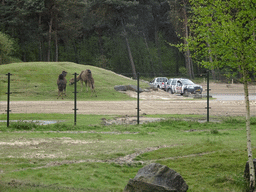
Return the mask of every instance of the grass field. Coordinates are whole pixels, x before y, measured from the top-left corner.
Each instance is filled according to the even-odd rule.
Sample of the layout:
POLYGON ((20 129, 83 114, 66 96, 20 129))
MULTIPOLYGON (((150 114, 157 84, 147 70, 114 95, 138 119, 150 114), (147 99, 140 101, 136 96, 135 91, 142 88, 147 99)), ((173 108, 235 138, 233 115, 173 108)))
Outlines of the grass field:
MULTIPOLYGON (((91 91, 86 92, 85 86, 81 92, 81 83, 78 81, 77 88, 78 93, 76 97, 80 100, 130 100, 133 99, 124 94, 118 92, 114 90, 114 85, 136 85, 137 81, 119 75, 111 71, 96 67, 92 66, 84 65, 77 64, 69 62, 30 62, 26 63, 14 63, 6 65, 1 65, 0 78, 0 100, 6 100, 7 84, 7 73, 11 73, 11 91, 12 93, 11 98, 13 101, 18 100, 56 100, 57 96, 57 79, 59 74, 64 70, 68 72, 66 77, 67 81, 74 77, 75 72, 79 74, 83 70, 87 69, 91 69, 93 77, 95 81, 95 89, 97 93, 98 98, 91 97, 91 91)), ((65 97, 65 100, 73 100, 74 96, 74 85, 67 85, 67 97, 65 97)), ((141 81, 140 87, 145 88, 149 86, 141 81)))
MULTIPOLYGON (((109 119, 117 118, 119 115, 84 115, 78 114, 77 119, 80 125, 74 126, 74 114, 17 114, 13 113, 10 117, 21 122, 10 122, 10 127, 6 128, 6 122, 0 122, 0 192, 38 192, 67 191, 114 192, 121 192, 130 178, 134 178, 140 168, 149 163, 155 162, 165 165, 181 174, 189 187, 188 192, 213 192, 228 191, 237 192, 246 191, 246 183, 243 177, 245 165, 247 158, 245 121, 243 117, 211 117, 215 122, 201 123, 197 122, 203 117, 199 115, 145 115, 145 117, 158 117, 165 118, 164 121, 138 125, 120 125, 102 126, 102 118, 109 119), (56 120, 58 123, 47 125, 39 125, 35 123, 23 122, 27 120, 56 120)), ((95 67, 66 62, 60 63, 42 63, 18 63, 6 65, 1 65, 0 84, 0 100, 5 102, 7 81, 6 73, 11 72, 11 89, 12 93, 11 100, 24 100, 28 101, 39 100, 56 100, 57 94, 57 87, 56 83, 58 75, 63 69, 68 72, 67 79, 71 78, 73 73, 89 68, 91 69, 96 83, 95 87, 98 94, 97 100, 131 100, 127 95, 115 91, 114 86, 118 84, 123 85, 136 85, 136 81, 118 75, 112 72, 95 67)), ((256 120, 254 116, 251 120, 253 154, 255 154, 256 126, 256 120)), ((81 92, 78 96, 78 100, 96 100, 96 98, 90 96, 90 92, 81 92)), ((66 100, 73 100, 73 87, 68 87, 66 100)), ((0 114, 0 120, 6 120, 6 114, 0 114)), ((141 87, 146 88, 146 84, 141 83, 141 87)))
MULTIPOLYGON (((209 192, 230 191, 238 192, 245 191, 245 182, 243 178, 243 172, 247 158, 245 122, 243 118, 216 118, 217 123, 199 123, 200 116, 185 116, 165 115, 166 121, 140 125, 123 125, 101 126, 101 116, 82 115, 78 116, 86 125, 76 127, 72 126, 72 115, 58 115, 53 119, 66 120, 66 122, 41 126, 29 123, 11 123, 10 129, 1 124, 0 145, 1 150, 0 167, 0 191, 100 191, 122 191, 130 178, 134 177, 139 169, 153 161, 167 166, 181 174, 189 186, 189 192, 205 191, 209 192), (132 161, 120 161, 120 158, 136 153, 132 161), (187 119, 185 122, 176 118, 187 119)), ((252 117, 252 141, 256 140, 255 129, 256 119, 252 117)), ((35 114, 27 114, 28 119, 39 120, 39 116, 35 114)), ((41 119, 52 119, 50 114, 40 114, 41 119)), ((253 142, 253 150, 255 154, 255 146, 253 142)), ((114 117, 109 115, 109 119, 114 117)))

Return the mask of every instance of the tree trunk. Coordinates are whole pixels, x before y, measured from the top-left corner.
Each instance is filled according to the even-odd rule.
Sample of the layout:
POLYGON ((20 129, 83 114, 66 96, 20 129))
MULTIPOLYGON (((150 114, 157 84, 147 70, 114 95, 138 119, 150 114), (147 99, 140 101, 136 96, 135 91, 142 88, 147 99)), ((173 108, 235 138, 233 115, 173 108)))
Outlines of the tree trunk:
POLYGON ((101 56, 102 55, 104 55, 103 43, 102 38, 102 30, 100 29, 96 29, 97 31, 96 32, 98 35, 98 42, 101 56))
POLYGON ((135 66, 132 55, 129 43, 128 38, 125 36, 126 43, 128 52, 131 65, 133 74, 133 78, 136 79, 137 78, 135 66))
POLYGON ((143 35, 146 47, 149 55, 150 61, 151 69, 154 75, 155 76, 156 76, 154 68, 153 61, 151 56, 149 47, 147 41, 145 33, 143 31, 143 35))
MULTIPOLYGON (((211 53, 210 44, 207 42, 206 41, 207 47, 210 49, 208 51, 209 55, 209 59, 210 63, 213 63, 212 54, 211 53)), ((215 80, 216 79, 215 72, 213 69, 211 71, 213 80, 215 80)), ((209 27, 209 24, 207 24, 207 27, 209 27)), ((208 35, 208 37, 209 37, 209 36, 208 35)))
MULTIPOLYGON (((209 47, 209 52, 208 50, 209 54, 209 59, 210 63, 213 63, 212 54, 211 56, 211 51, 209 43, 207 43, 207 47, 209 47)), ((215 72, 213 69, 211 71, 213 79, 214 81, 216 79, 215 72)))
MULTIPOLYGON (((42 47, 41 34, 38 35, 39 47, 38 46, 39 50, 39 54, 38 57, 39 57, 39 61, 42 61, 42 47)), ((42 16, 40 12, 39 14, 38 27, 40 32, 41 32, 42 18, 42 16)))
POLYGON ((53 17, 51 17, 50 20, 49 25, 48 40, 48 49, 47 60, 49 63, 50 59, 51 47, 51 41, 52 29, 53 17))
POLYGON ((191 78, 194 79, 194 71, 192 58, 190 56, 191 55, 189 50, 189 55, 190 67, 191 78))
POLYGON ((184 34, 185 32, 184 38, 185 36, 184 43, 185 47, 186 45, 185 58, 187 71, 190 78, 194 78, 194 76, 192 66, 192 60, 190 56, 190 51, 188 46, 188 42, 185 40, 188 39, 189 35, 187 34, 189 34, 188 29, 188 20, 186 10, 186 4, 184 0, 183 0, 184 8, 183 7, 184 17, 184 30, 185 28, 184 34))
POLYGON ((58 31, 56 26, 55 37, 55 61, 58 62, 58 31))
POLYGON ((155 42, 157 50, 158 56, 158 64, 160 72, 163 73, 163 70, 161 57, 161 53, 159 41, 158 28, 158 21, 155 17, 155 42))
POLYGON ((125 39, 128 52, 130 63, 132 68, 133 78, 135 79, 137 78, 135 66, 133 59, 132 53, 130 48, 129 41, 127 37, 127 34, 124 24, 122 23, 124 30, 124 35, 125 39))
POLYGON ((79 63, 79 56, 78 51, 75 40, 74 41, 72 44, 74 49, 75 57, 75 62, 78 63, 79 63))
POLYGON ((249 169, 250 179, 250 183, 249 185, 252 192, 254 191, 255 187, 255 172, 254 168, 253 159, 251 143, 251 138, 250 121, 250 106, 249 99, 248 82, 248 75, 245 68, 243 68, 243 72, 244 90, 245 97, 246 113, 246 123, 247 141, 247 151, 248 155, 249 169))

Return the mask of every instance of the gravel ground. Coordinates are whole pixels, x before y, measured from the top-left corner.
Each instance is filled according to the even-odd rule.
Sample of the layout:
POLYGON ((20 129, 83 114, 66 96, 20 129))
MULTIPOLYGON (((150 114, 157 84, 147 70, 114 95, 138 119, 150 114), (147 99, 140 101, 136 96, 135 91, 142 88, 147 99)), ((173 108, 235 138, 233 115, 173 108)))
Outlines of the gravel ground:
MULTIPOLYGON (((140 94, 140 115, 147 114, 206 114, 206 109, 207 103, 206 99, 192 99, 188 97, 183 97, 179 95, 171 94, 161 90, 156 91, 144 92, 140 94)), ((243 99, 236 100, 234 96, 243 94, 243 85, 239 84, 228 85, 224 84, 210 84, 211 94, 223 94, 229 99, 225 100, 214 99, 210 100, 210 115, 245 115, 245 105, 243 99)), ((86 114, 109 115, 120 115, 137 116, 137 101, 77 101, 77 107, 78 109, 77 114, 86 114)), ((73 101, 67 101, 63 100, 61 101, 11 101, 10 105, 11 113, 57 113, 70 114, 74 113, 73 109, 74 105, 73 101)), ((251 100, 251 115, 256 115, 256 99, 251 100)), ((2 101, 0 104, 0 113, 6 113, 5 111, 7 107, 6 101, 2 101)), ((137 98, 137 92, 128 91, 123 93, 132 97, 137 98)), ((254 95, 256 92, 256 86, 249 86, 250 94, 254 95)), ((204 93, 207 86, 203 83, 204 93)))

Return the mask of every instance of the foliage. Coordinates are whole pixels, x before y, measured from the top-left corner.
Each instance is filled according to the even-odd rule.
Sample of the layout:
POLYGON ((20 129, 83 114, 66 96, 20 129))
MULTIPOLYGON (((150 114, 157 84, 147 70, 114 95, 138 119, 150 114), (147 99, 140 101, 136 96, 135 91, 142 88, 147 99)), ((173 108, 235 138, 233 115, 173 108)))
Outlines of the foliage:
POLYGON ((76 1, 68 0, 59 0, 49 1, 37 0, 33 1, 29 0, 10 0, 3 2, 0 8, 0 30, 7 34, 17 42, 15 57, 25 62, 30 61, 66 61, 89 65, 101 66, 119 73, 131 73, 131 66, 126 44, 126 36, 131 48, 131 52, 135 65, 136 71, 143 73, 147 73, 153 76, 157 73, 169 73, 178 72, 179 66, 184 66, 184 59, 182 54, 178 53, 176 48, 166 45, 165 41, 178 43, 179 39, 176 35, 175 30, 169 18, 170 7, 166 0, 154 1, 128 1, 124 0, 112 1, 101 0, 89 1, 80 0, 76 1))
POLYGON ((14 49, 14 43, 13 39, 12 39, 7 35, 1 32, 0 33, 0 65, 4 63, 6 63, 10 62, 10 58, 9 58, 11 54, 14 49))
POLYGON ((10 128, 20 130, 31 130, 36 128, 39 126, 35 123, 33 122, 19 121, 21 122, 16 122, 11 124, 10 128))
POLYGON ((249 71, 253 71, 255 67, 254 63, 256 57, 255 48, 256 50, 255 31, 255 7, 251 1, 242 2, 242 1, 233 0, 229 2, 215 1, 202 3, 201 1, 191 0, 194 15, 191 21, 191 29, 193 36, 189 39, 190 45, 196 56, 204 56, 213 58, 213 62, 205 60, 201 61, 203 65, 209 68, 226 68, 238 70, 241 73, 244 67, 249 71))
POLYGON ((221 68, 228 69, 232 69, 239 72, 241 75, 241 81, 244 85, 246 116, 247 150, 250 170, 250 186, 252 192, 255 188, 255 179, 252 155, 251 141, 250 118, 250 108, 248 88, 248 83, 250 80, 250 73, 255 71, 256 50, 255 29, 256 23, 255 19, 256 15, 256 9, 255 4, 251 1, 246 1, 232 0, 227 2, 219 0, 209 2, 197 0, 191 0, 194 16, 191 21, 191 32, 193 35, 190 39, 190 47, 192 47, 196 55, 205 56, 209 60, 203 60, 201 63, 209 69, 221 68))

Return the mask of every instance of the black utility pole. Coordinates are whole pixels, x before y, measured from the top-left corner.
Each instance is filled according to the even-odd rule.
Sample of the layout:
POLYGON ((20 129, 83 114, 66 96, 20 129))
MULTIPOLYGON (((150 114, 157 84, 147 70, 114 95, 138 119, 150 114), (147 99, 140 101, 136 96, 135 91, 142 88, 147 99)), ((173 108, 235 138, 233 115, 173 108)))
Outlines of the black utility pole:
POLYGON ((210 110, 209 103, 209 90, 210 92, 209 85, 209 69, 207 72, 207 122, 209 122, 209 108, 210 110))
POLYGON ((7 111, 6 109, 7 115, 7 127, 9 127, 9 112, 11 111, 10 108, 10 93, 11 95, 10 88, 10 76, 13 74, 7 73, 9 74, 5 74, 8 75, 8 83, 7 94, 6 92, 7 96, 7 111))
POLYGON ((139 106, 139 71, 137 74, 137 123, 138 125, 140 121, 139 120, 139 109, 140 111, 139 106))
POLYGON ((77 73, 74 73, 74 110, 73 108, 74 112, 74 125, 76 125, 76 118, 77 114, 76 113, 78 109, 77 108, 77 73))

